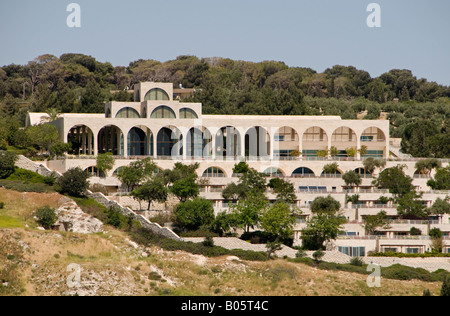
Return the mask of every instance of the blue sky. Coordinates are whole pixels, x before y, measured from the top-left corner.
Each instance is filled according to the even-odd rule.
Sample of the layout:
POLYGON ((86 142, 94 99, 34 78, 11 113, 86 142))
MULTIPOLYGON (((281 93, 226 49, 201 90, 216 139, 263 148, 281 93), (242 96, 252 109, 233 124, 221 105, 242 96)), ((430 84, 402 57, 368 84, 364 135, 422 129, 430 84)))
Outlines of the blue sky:
POLYGON ((369 72, 374 78, 391 69, 411 69, 415 76, 450 86, 450 0, 280 0, 276 1, 258 0, 148 0, 123 1, 89 0, 16 0, 0 2, 0 66, 12 64, 25 64, 42 54, 84 53, 104 62, 109 61, 115 66, 128 66, 129 62, 140 59, 170 60, 184 54, 205 57, 219 56, 238 60, 257 61, 270 60, 284 61, 288 66, 309 67, 320 72, 334 65, 350 65, 369 72), (81 5, 81 28, 69 28, 66 23, 67 15, 66 8, 72 1, 81 5), (365 22, 369 14, 365 9, 374 1, 381 6, 381 28, 369 28, 365 22))

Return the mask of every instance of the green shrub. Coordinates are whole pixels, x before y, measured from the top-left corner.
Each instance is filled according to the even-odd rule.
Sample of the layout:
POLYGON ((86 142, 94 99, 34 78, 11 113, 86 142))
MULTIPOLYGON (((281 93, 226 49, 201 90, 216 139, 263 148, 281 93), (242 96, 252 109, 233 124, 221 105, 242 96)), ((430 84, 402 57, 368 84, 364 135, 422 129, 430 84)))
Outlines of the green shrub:
POLYGON ((78 168, 69 169, 63 176, 59 178, 56 182, 58 184, 60 193, 69 195, 75 197, 83 197, 89 187, 88 178, 89 180, 90 175, 87 171, 83 171, 81 168, 77 167, 78 168))
POLYGON ((18 157, 14 154, 9 152, 4 151, 0 151, 0 179, 5 179, 9 177, 10 175, 14 173, 15 169, 15 162, 17 158, 18 157))
POLYGON ((209 247, 213 247, 214 245, 214 239, 211 237, 209 236, 205 238, 202 244, 204 245, 202 246, 209 247))
POLYGON ((360 267, 364 265, 363 259, 359 257, 354 257, 350 260, 350 264, 354 266, 358 266, 360 267))
POLYGON ((48 230, 49 229, 51 229, 58 219, 58 218, 54 209, 53 209, 48 206, 41 208, 36 211, 35 215, 38 219, 38 223, 44 228, 48 230))
POLYGON ((25 181, 16 181, 4 180, 0 180, 0 186, 5 188, 9 190, 12 190, 20 192, 27 192, 44 193, 48 193, 55 192, 55 191, 54 187, 41 183, 28 183, 25 181))
POLYGON ((447 275, 444 279, 440 294, 440 296, 445 297, 449 297, 450 295, 450 276, 447 275))
POLYGON ((135 242, 145 246, 151 246, 156 245, 168 251, 185 251, 194 254, 203 255, 207 257, 215 257, 229 255, 237 256, 239 258, 243 260, 254 261, 266 261, 266 257, 265 253, 237 249, 233 250, 229 250, 218 246, 207 247, 200 243, 185 242, 173 240, 156 235, 149 230, 141 227, 133 229, 130 234, 135 242))
POLYGON ((0 202, 0 209, 4 209, 5 205, 5 203, 4 202, 0 202))

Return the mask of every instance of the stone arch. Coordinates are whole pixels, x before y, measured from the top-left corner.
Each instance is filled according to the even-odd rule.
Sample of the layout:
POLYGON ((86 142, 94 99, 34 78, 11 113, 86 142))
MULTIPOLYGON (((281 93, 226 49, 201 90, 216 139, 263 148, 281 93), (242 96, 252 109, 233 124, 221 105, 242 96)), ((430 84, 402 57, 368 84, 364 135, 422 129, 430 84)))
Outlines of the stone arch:
POLYGON ((181 132, 177 127, 171 126, 168 126, 161 128, 157 135, 157 158, 171 158, 175 159, 176 158, 182 157, 183 153, 183 136, 181 132))
POLYGON ((187 157, 196 158, 200 158, 211 157, 212 153, 212 137, 211 133, 207 128, 203 127, 193 127, 187 132, 186 141, 186 151, 187 157))
POLYGON ((215 153, 217 158, 221 157, 225 159, 231 159, 236 160, 236 158, 242 155, 241 150, 241 135, 239 131, 233 126, 227 126, 220 128, 216 134, 215 145, 215 153))
POLYGON ((309 168, 305 167, 299 167, 292 173, 292 177, 316 177, 314 171, 309 168))
POLYGON ((273 146, 274 157, 286 160, 299 156, 301 151, 300 148, 299 135, 295 129, 289 126, 285 126, 278 129, 274 135, 274 139, 273 146))
POLYGON ((170 101, 170 98, 167 92, 164 90, 160 88, 156 88, 149 90, 146 94, 143 101, 170 101))
POLYGON ((128 156, 153 156, 153 147, 154 137, 152 131, 148 127, 144 126, 136 126, 132 127, 128 133, 127 139, 128 147, 127 145, 128 151, 128 156))
POLYGON ((314 126, 309 128, 303 133, 302 138, 302 153, 303 157, 310 158, 318 157, 318 152, 328 150, 328 135, 322 127, 314 126))
POLYGON ((245 156, 251 158, 251 157, 258 158, 266 158, 270 156, 271 149, 270 146, 270 135, 267 129, 263 127, 259 126, 253 126, 246 131, 245 138, 245 156))
POLYGON ((119 155, 124 156, 124 135, 121 129, 114 125, 107 125, 102 128, 99 132, 97 137, 98 149, 98 154, 111 153, 116 156, 119 155))
POLYGON ((67 136, 67 142, 72 144, 72 148, 69 152, 69 154, 76 155, 94 155, 94 148, 95 142, 94 135, 92 131, 88 126, 84 125, 78 125, 71 128, 67 136))

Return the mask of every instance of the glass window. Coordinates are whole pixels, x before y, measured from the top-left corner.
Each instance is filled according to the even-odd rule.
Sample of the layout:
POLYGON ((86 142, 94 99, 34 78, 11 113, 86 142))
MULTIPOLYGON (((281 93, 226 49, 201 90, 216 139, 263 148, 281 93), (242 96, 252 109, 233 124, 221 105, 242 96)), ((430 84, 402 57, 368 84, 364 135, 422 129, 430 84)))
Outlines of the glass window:
POLYGON ((166 106, 161 106, 157 108, 152 112, 151 117, 153 119, 174 119, 176 118, 175 113, 172 109, 166 106))
POLYGON ((198 116, 194 110, 188 108, 184 108, 180 110, 180 118, 183 119, 198 119, 198 116))
POLYGON ((143 101, 169 101, 169 95, 163 90, 159 88, 157 88, 150 90, 146 95, 143 101))
POLYGON ((347 127, 340 127, 333 133, 332 137, 332 141, 335 142, 349 142, 356 141, 356 136, 355 132, 351 129, 347 127))
POLYGON ((140 118, 140 116, 138 112, 135 109, 127 107, 122 109, 117 113, 116 118, 140 118))
POLYGON ((406 251, 407 249, 407 254, 418 254, 419 252, 419 248, 407 248, 406 251))
POLYGON ((351 257, 364 257, 365 255, 365 247, 338 247, 338 251, 347 255, 351 257))
POLYGON ((283 175, 282 171, 276 168, 272 167, 267 169, 263 172, 263 173, 270 176, 278 177, 282 177, 283 175))
POLYGON ((212 168, 208 168, 203 174, 203 177, 225 177, 225 176, 224 172, 220 169, 216 167, 210 167, 212 168))

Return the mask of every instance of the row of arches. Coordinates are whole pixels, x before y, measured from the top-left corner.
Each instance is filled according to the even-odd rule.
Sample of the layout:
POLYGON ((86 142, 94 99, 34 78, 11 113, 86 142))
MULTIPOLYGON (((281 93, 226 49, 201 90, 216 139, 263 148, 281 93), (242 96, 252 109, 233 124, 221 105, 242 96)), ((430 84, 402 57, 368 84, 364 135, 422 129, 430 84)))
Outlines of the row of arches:
POLYGON ((244 135, 236 128, 232 126, 226 126, 219 129, 214 135, 204 126, 191 128, 184 134, 175 126, 167 126, 160 129, 156 134, 149 127, 142 125, 134 126, 126 134, 118 127, 114 125, 105 126, 95 136, 90 128, 84 125, 71 128, 66 140, 72 144, 72 150, 69 154, 82 155, 94 155, 109 152, 119 156, 190 157, 196 158, 221 157, 233 159, 240 157, 289 157, 301 155, 305 157, 317 157, 319 152, 330 149, 330 145, 335 147, 338 151, 337 155, 344 157, 349 155, 348 148, 356 148, 362 144, 367 145, 368 153, 365 155, 373 155, 379 158, 383 158, 383 149, 387 139, 381 129, 374 127, 370 127, 365 130, 358 140, 355 132, 350 127, 340 127, 330 136, 321 127, 312 127, 306 130, 301 138, 295 129, 286 126, 279 128, 272 139, 268 130, 260 126, 255 126, 248 129, 244 135))
MULTIPOLYGON (((323 172, 319 175, 316 175, 312 169, 305 167, 300 167, 295 170, 292 174, 287 174, 282 170, 278 168, 274 167, 270 167, 265 169, 262 173, 270 177, 281 177, 304 178, 311 178, 321 176, 326 176, 325 172, 323 172)), ((216 166, 207 168, 201 175, 202 177, 207 178, 224 178, 228 177, 227 173, 223 169, 216 166)), ((85 169, 87 171, 93 176, 106 177, 106 174, 102 173, 97 170, 96 166, 92 166, 85 169)), ((357 168, 354 170, 357 174, 364 175, 371 175, 365 169, 361 168, 357 168)), ((113 175, 115 175, 124 167, 120 167, 114 170, 113 175)), ((336 173, 337 177, 338 176, 344 173, 339 169, 336 173)), ((155 173, 164 170, 156 166, 155 173)))
MULTIPOLYGON (((150 116, 151 119, 178 119, 176 118, 185 119, 198 119, 199 117, 197 113, 192 109, 188 108, 184 108, 180 109, 178 113, 178 117, 173 109, 167 106, 162 105, 164 106, 160 106, 153 110, 150 116)), ((142 115, 135 109, 130 107, 126 107, 119 110, 114 118, 123 119, 134 119, 147 118, 147 113, 145 109, 142 115)), ((111 111, 109 108, 106 113, 106 117, 109 118, 111 117, 111 111)))

